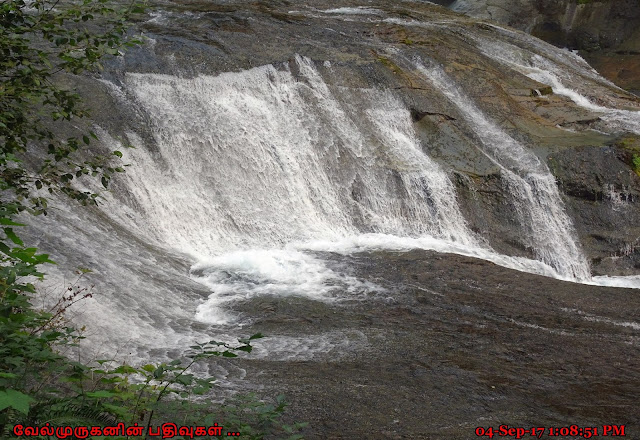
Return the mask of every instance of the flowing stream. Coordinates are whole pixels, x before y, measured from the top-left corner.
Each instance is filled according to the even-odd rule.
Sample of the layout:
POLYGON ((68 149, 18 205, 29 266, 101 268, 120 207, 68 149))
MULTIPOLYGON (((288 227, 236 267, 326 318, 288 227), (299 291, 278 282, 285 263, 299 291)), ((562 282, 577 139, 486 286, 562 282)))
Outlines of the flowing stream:
POLYGON ((332 291, 358 293, 376 288, 332 269, 308 251, 353 252, 365 250, 426 248, 484 258, 507 267, 576 281, 591 282, 589 267, 564 208, 554 178, 536 156, 488 120, 439 68, 428 68, 419 62, 417 68, 458 108, 479 138, 479 148, 499 167, 526 242, 534 251, 537 261, 499 255, 468 228, 457 202, 455 189, 447 173, 422 150, 412 126, 410 113, 390 91, 329 87, 312 60, 298 56, 290 65, 258 67, 247 71, 188 79, 156 74, 127 74, 124 88, 131 102, 151 121, 155 147, 132 150, 133 166, 126 175, 128 195, 124 202, 129 208, 108 214, 123 225, 136 216, 137 232, 161 247, 186 254, 196 261, 191 268, 192 277, 212 290, 210 297, 196 308, 195 320, 210 324, 229 324, 238 321, 224 306, 238 300, 263 295, 304 295, 319 301, 332 301, 332 291))

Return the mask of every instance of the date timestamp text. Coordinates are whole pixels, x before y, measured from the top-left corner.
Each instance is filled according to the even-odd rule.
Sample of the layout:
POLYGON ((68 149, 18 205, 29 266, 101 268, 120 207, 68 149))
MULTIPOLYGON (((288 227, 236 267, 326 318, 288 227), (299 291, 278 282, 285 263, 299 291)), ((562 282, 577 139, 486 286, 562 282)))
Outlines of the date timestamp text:
POLYGON ((501 425, 498 427, 477 427, 475 433, 477 437, 486 437, 490 438, 499 437, 507 437, 517 439, 521 439, 527 437, 532 438, 542 438, 543 434, 549 437, 576 437, 588 439, 594 437, 622 437, 626 436, 625 429, 626 425, 607 425, 583 427, 576 425, 557 427, 531 427, 527 428, 521 427, 513 427, 506 425, 501 425))

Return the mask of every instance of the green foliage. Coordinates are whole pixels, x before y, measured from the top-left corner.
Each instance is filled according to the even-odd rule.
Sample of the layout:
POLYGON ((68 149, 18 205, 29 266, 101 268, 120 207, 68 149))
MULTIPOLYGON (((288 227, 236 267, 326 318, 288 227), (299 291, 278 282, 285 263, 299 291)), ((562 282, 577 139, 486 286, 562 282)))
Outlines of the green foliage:
MULTIPOLYGON (((221 421, 218 415, 211 417, 212 401, 202 397, 196 402, 192 400, 195 396, 204 396, 210 392, 214 384, 214 378, 200 378, 190 372, 191 367, 197 362, 217 357, 236 357, 238 352, 251 353, 251 342, 263 336, 256 334, 233 345, 216 341, 195 344, 185 353, 184 358, 165 363, 148 364, 138 368, 110 360, 98 360, 95 367, 72 361, 56 353, 56 349, 74 346, 82 338, 73 327, 61 328, 55 319, 73 304, 90 296, 84 289, 75 289, 48 312, 36 311, 25 302, 26 296, 17 296, 13 305, 19 307, 19 313, 15 312, 0 320, 0 426, 0 436, 9 436, 14 425, 43 426, 48 423, 52 426, 111 426, 121 422, 128 426, 135 425, 148 427, 168 421, 175 421, 177 415, 181 416, 181 423, 192 426, 208 422, 212 425, 221 421)), ((230 419, 224 428, 242 432, 256 432, 261 428, 260 435, 271 432, 284 408, 283 402, 279 399, 277 407, 252 401, 250 407, 261 414, 255 423, 252 419, 230 419)), ((292 427, 286 427, 286 432, 293 432, 292 427)))
POLYGON ((280 417, 283 413, 286 407, 284 396, 280 395, 275 398, 273 402, 260 402, 255 395, 250 394, 248 395, 240 395, 226 401, 224 406, 221 410, 220 416, 225 426, 232 426, 235 431, 240 433, 243 439, 256 440, 262 439, 268 434, 278 433, 284 436, 288 440, 296 440, 304 438, 298 432, 303 428, 307 426, 307 423, 296 423, 293 425, 288 425, 280 423, 280 417))
POLYGON ((36 191, 44 188, 51 193, 59 191, 85 204, 95 203, 96 194, 75 189, 71 184, 74 179, 84 175, 99 176, 106 188, 113 173, 120 172, 122 168, 111 165, 109 157, 96 156, 86 160, 79 160, 74 153, 97 137, 93 131, 62 139, 52 131, 52 122, 62 123, 87 115, 77 94, 58 85, 60 76, 66 74, 75 74, 102 68, 101 62, 104 57, 120 55, 122 50, 138 43, 137 39, 126 39, 126 24, 133 14, 141 11, 140 5, 136 3, 123 7, 111 0, 83 0, 79 2, 60 2, 56 0, 6 0, 0 3, 0 189, 2 193, 1 207, 10 214, 27 209, 37 214, 46 213, 47 201, 36 191), (24 163, 28 159, 30 163, 28 167, 24 163))
MULTIPOLYGON (((11 389, 0 391, 0 410, 4 410, 6 408, 10 408, 18 411, 26 415, 29 411, 29 407, 31 403, 35 400, 27 395, 19 391, 11 389)), ((13 373, 4 373, 10 375, 13 373)))
POLYGON ((632 167, 635 172, 640 176, 640 155, 636 154, 633 154, 632 161, 632 167))
POLYGON ((108 181, 115 170, 104 157, 93 157, 83 161, 77 160, 75 153, 95 135, 90 133, 62 139, 54 134, 54 126, 86 115, 77 94, 58 86, 60 75, 75 74, 98 68, 104 55, 117 55, 119 50, 137 43, 126 39, 125 22, 140 8, 135 3, 123 9, 106 0, 84 0, 72 3, 47 0, 5 0, 0 3, 0 224, 2 228, 0 235, 0 372, 0 425, 3 429, 18 418, 35 416, 34 408, 46 408, 51 411, 55 406, 42 404, 47 399, 58 398, 62 391, 52 378, 67 375, 71 378, 87 369, 82 365, 71 363, 55 352, 54 347, 75 344, 78 336, 73 328, 56 325, 60 316, 73 301, 86 297, 80 292, 70 295, 69 304, 58 304, 53 313, 34 310, 29 297, 35 292, 34 280, 43 279, 42 264, 54 262, 35 248, 27 247, 16 232, 23 225, 15 220, 23 210, 38 215, 46 212, 48 203, 43 193, 64 193, 84 204, 95 203, 96 194, 76 190, 71 183, 76 177, 93 173, 108 181))

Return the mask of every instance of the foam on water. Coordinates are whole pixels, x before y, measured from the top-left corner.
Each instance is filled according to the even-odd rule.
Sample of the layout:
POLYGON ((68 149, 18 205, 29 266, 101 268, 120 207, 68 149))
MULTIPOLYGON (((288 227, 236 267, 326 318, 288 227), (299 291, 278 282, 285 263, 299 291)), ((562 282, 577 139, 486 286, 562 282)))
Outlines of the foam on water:
MULTIPOLYGON (((582 107, 603 114, 599 117, 603 120, 613 129, 619 131, 627 131, 640 134, 640 111, 633 111, 610 108, 593 103, 590 99, 569 87, 565 86, 557 75, 550 70, 533 66, 527 76, 544 84, 550 85, 555 93, 570 98, 573 102, 582 107)), ((548 63, 540 62, 539 65, 548 65, 548 63)))
POLYGON ((292 247, 297 249, 340 253, 347 255, 355 253, 379 250, 396 251, 407 251, 415 249, 431 250, 443 253, 449 253, 467 256, 487 260, 501 266, 525 272, 537 274, 569 281, 576 281, 559 273, 552 267, 540 261, 519 257, 513 257, 499 254, 490 249, 466 245, 426 236, 412 238, 386 234, 362 234, 357 236, 347 237, 338 241, 319 240, 302 243, 291 243, 292 247))
MULTIPOLYGON (((287 247, 287 243, 342 239, 364 233, 395 234, 410 237, 428 236, 468 246, 478 246, 478 239, 470 232, 458 206, 455 189, 447 174, 423 152, 413 128, 409 111, 391 92, 372 89, 331 89, 311 60, 298 56, 290 65, 260 67, 246 71, 187 79, 155 74, 127 74, 125 87, 117 96, 128 96, 139 113, 145 114, 152 126, 154 143, 128 152, 133 165, 125 176, 124 195, 118 203, 123 208, 106 213, 118 223, 130 226, 154 245, 188 254, 197 262, 192 269, 192 278, 212 290, 210 297, 197 307, 196 320, 212 324, 242 323, 226 308, 231 302, 259 295, 298 295, 328 302, 335 291, 350 293, 375 288, 330 269, 323 261, 307 253, 287 247)), ((132 134, 129 140, 139 145, 145 142, 132 134)))
MULTIPOLYGON (((490 249, 456 243, 428 236, 410 237, 387 234, 360 234, 336 240, 319 240, 291 243, 282 249, 240 251, 223 255, 200 262, 192 267, 192 277, 211 289, 212 295, 197 308, 196 319, 202 322, 218 325, 240 324, 244 321, 228 309, 232 303, 258 296, 303 296, 316 301, 331 302, 345 298, 361 299, 371 292, 384 292, 383 288, 348 275, 339 267, 329 268, 326 260, 308 252, 328 252, 346 255, 374 251, 391 251, 404 252, 416 249, 431 250, 442 253, 449 253, 482 259, 507 268, 554 278, 566 281, 576 282, 575 278, 558 272, 555 268, 541 261, 499 254, 490 249)), ((634 277, 596 277, 579 281, 585 284, 617 287, 640 288, 640 276, 634 277)))
POLYGON ((293 295, 306 297, 319 301, 331 301, 335 299, 332 293, 338 290, 342 295, 382 289, 327 267, 326 262, 311 255, 290 248, 288 249, 254 250, 238 251, 201 261, 192 267, 193 278, 211 289, 212 293, 208 300, 198 306, 196 316, 199 321, 217 325, 228 324, 239 321, 239 317, 232 315, 226 307, 230 302, 249 299, 256 296, 275 295, 280 297, 293 295))
MULTIPOLYGON (((565 281, 576 282, 583 284, 640 289, 640 276, 602 276, 590 277, 580 280, 574 278, 558 272, 555 268, 541 261, 520 257, 513 257, 497 253, 491 249, 454 243, 427 236, 412 238, 386 234, 363 234, 347 238, 337 241, 320 240, 302 243, 292 243, 289 247, 299 250, 307 250, 329 252, 333 252, 346 255, 362 252, 375 251, 408 251, 416 249, 432 250, 437 252, 461 255, 486 260, 500 266, 528 273, 537 274, 565 281)), ((371 286, 372 291, 375 286, 371 286)))
MULTIPOLYGON (((485 259, 506 267, 568 280, 589 280, 588 270, 559 199, 555 182, 539 159, 493 123, 440 71, 418 66, 456 106, 476 132, 483 152, 501 167, 524 233, 540 260, 509 257, 495 253, 470 231, 458 205, 455 188, 447 173, 424 152, 413 127, 409 110, 390 90, 341 88, 326 83, 320 70, 309 58, 297 57, 289 64, 187 79, 166 75, 127 73, 124 84, 113 96, 131 106, 150 127, 148 137, 127 133, 128 140, 139 148, 127 150, 128 172, 114 184, 114 194, 106 194, 108 208, 94 214, 59 213, 64 220, 41 219, 42 231, 55 231, 62 248, 81 249, 71 267, 80 262, 110 274, 119 274, 119 279, 99 285, 111 293, 86 303, 84 322, 111 322, 91 339, 95 345, 105 344, 105 352, 136 345, 140 350, 160 350, 188 345, 195 339, 207 341, 210 325, 226 328, 240 327, 248 322, 231 311, 232 303, 265 295, 298 296, 325 303, 360 297, 382 289, 346 274, 345 269, 317 254, 321 251, 347 254, 376 249, 398 250, 429 249, 485 259), (185 259, 192 263, 190 278, 185 277, 185 259), (186 292, 176 295, 176 285, 186 292), (159 255, 172 256, 158 262, 159 255)), ((272 341, 273 348, 280 344, 297 346, 291 353, 282 348, 282 359, 292 356, 313 357, 310 353, 327 350, 325 335, 310 335, 305 339, 272 341)), ((640 279, 598 278, 588 281, 605 285, 640 285, 640 279)), ((122 148, 106 131, 96 130, 112 150, 122 148)))
POLYGON ((585 283, 590 284, 602 286, 613 287, 627 288, 640 289, 640 276, 595 276, 590 280, 585 283))
POLYGON ((500 166, 520 223, 539 261, 499 255, 486 247, 469 231, 457 203, 455 189, 445 172, 423 152, 414 132, 408 110, 392 93, 370 89, 331 89, 311 60, 296 56, 294 74, 289 66, 265 66, 242 72, 185 79, 164 75, 128 74, 126 89, 153 123, 156 148, 137 149, 131 153, 136 164, 127 174, 130 197, 136 208, 120 219, 123 223, 138 215, 138 227, 159 245, 185 252, 198 261, 192 268, 192 278, 212 290, 210 297, 197 306, 196 319, 209 324, 236 324, 244 322, 228 310, 232 302, 261 295, 298 295, 321 301, 333 301, 337 292, 358 293, 377 289, 327 266, 327 262, 307 251, 357 252, 374 248, 402 250, 424 248, 482 258, 510 268, 568 280, 590 280, 590 273, 562 204, 553 178, 539 158, 487 119, 442 71, 417 65, 460 110, 479 137, 484 153, 500 166))

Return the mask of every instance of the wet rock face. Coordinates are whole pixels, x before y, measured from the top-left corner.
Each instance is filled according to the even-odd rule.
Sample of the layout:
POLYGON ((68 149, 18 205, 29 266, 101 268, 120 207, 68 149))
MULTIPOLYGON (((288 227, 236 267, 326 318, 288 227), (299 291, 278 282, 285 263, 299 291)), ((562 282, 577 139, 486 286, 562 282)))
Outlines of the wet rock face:
POLYGON ((636 274, 640 268, 640 252, 637 248, 640 235, 640 211, 637 206, 640 201, 640 188, 637 175, 628 166, 630 152, 622 142, 611 146, 601 147, 587 147, 561 151, 549 156, 549 163, 558 180, 561 189, 567 196, 566 200, 568 208, 573 214, 584 248, 591 260, 593 275, 603 275, 609 273, 616 266, 615 272, 627 275, 636 274), (594 168, 593 163, 599 164, 594 168))
MULTIPOLYGON (((456 201, 471 231, 498 253, 533 258, 537 256, 516 209, 526 194, 513 192, 511 174, 539 182, 551 175, 557 180, 560 203, 595 274, 639 274, 640 200, 640 136, 619 120, 640 109, 640 100, 597 76, 581 59, 521 32, 490 25, 426 2, 370 0, 363 7, 348 0, 266 1, 228 0, 176 0, 156 3, 136 26, 150 41, 106 68, 104 78, 73 80, 94 108, 94 119, 103 131, 137 146, 135 167, 157 179, 158 190, 189 196, 184 186, 170 185, 175 157, 195 165, 184 179, 229 178, 231 165, 218 172, 206 152, 249 148, 210 134, 207 140, 189 120, 215 127, 208 101, 186 111, 175 102, 192 98, 184 83, 207 75, 207 89, 195 89, 207 99, 225 84, 211 78, 231 78, 247 90, 247 106, 225 108, 244 128, 265 136, 283 136, 258 120, 264 115, 255 110, 273 96, 283 115, 302 99, 293 93, 255 95, 256 82, 267 90, 294 90, 306 99, 295 117, 304 121, 317 118, 312 154, 332 151, 338 171, 377 166, 343 148, 352 132, 330 138, 340 108, 348 109, 354 126, 370 117, 373 125, 387 116, 361 97, 387 95, 397 111, 382 129, 401 134, 384 138, 385 130, 362 131, 367 145, 383 152, 373 157, 387 174, 373 190, 397 190, 407 168, 427 180, 414 165, 390 156, 389 149, 411 137, 410 147, 435 161, 455 187, 456 201), (142 98, 129 85, 135 74, 154 74, 149 82, 176 83, 155 107, 135 106, 142 98), (192 128, 182 143, 157 141, 175 121, 192 128), (335 104, 328 112, 312 112, 328 102, 335 104), (189 150, 187 144, 201 144, 202 150, 189 150)), ((284 336, 285 355, 226 360, 257 392, 285 392, 293 404, 291 420, 311 422, 305 438, 332 439, 424 438, 471 439, 477 426, 587 426, 628 423, 630 438, 638 438, 638 341, 640 301, 636 291, 581 285, 509 270, 478 259, 422 251, 380 252, 344 256, 317 252, 324 259, 357 279, 382 288, 364 292, 335 292, 336 302, 266 293, 228 304, 230 310, 248 319, 241 332, 284 336)), ((82 242, 97 249, 88 260, 81 251, 65 261, 70 268, 100 260, 124 281, 99 278, 116 305, 124 306, 122 322, 146 323, 140 341, 158 351, 179 349, 193 335, 224 333, 229 329, 193 319, 213 289, 188 277, 191 260, 182 254, 176 263, 163 235, 145 234, 144 227, 176 207, 168 204, 142 205, 135 196, 149 188, 140 180, 113 182, 114 206, 130 206, 123 216, 112 219, 101 211, 73 221, 56 241, 46 239, 46 232, 56 230, 54 219, 39 236, 54 250, 69 249, 68 239, 77 240, 76 225, 91 226, 82 242)), ((346 185, 354 208, 367 196, 365 184, 355 179, 346 185)), ((178 220, 205 214, 188 196, 177 212, 178 220)), ((249 157, 237 162, 248 182, 258 174, 249 157)), ((256 202, 253 188, 233 199, 231 203, 256 202)), ((217 187, 196 201, 216 206, 217 187)), ((188 222, 175 221, 187 237, 195 232, 188 222)), ((530 227, 542 236, 552 226, 539 222, 530 227)), ((415 181, 426 202, 437 195, 415 181)), ((109 340, 132 337, 119 331, 105 332, 109 340)), ((244 94, 229 88, 226 100, 244 94)), ((334 172, 335 187, 347 180, 334 172)), ((196 279, 205 273, 194 269, 196 279)))
POLYGON ((363 300, 347 301, 321 309, 301 301, 267 299, 268 307, 255 301, 241 306, 246 313, 262 310, 253 327, 269 334, 277 328, 304 339, 311 331, 344 335, 333 344, 349 343, 347 350, 330 346, 306 360, 282 359, 276 362, 264 360, 229 361, 247 370, 247 378, 257 377, 261 385, 253 384, 258 391, 284 392, 292 403, 288 416, 291 421, 309 421, 305 439, 473 439, 477 426, 545 426, 627 424, 627 437, 638 438, 640 420, 635 402, 640 391, 639 368, 637 363, 640 302, 634 291, 574 284, 498 268, 487 262, 453 255, 416 251, 405 253, 381 252, 355 255, 347 259, 360 276, 388 288, 389 295, 382 294, 363 300))
POLYGON ((640 86, 640 3, 633 0, 614 0, 588 1, 562 0, 515 1, 485 0, 475 1, 459 0, 450 5, 453 9, 479 18, 488 19, 520 29, 560 47, 566 47, 577 50, 602 74, 620 86, 632 92, 639 92, 640 86))

